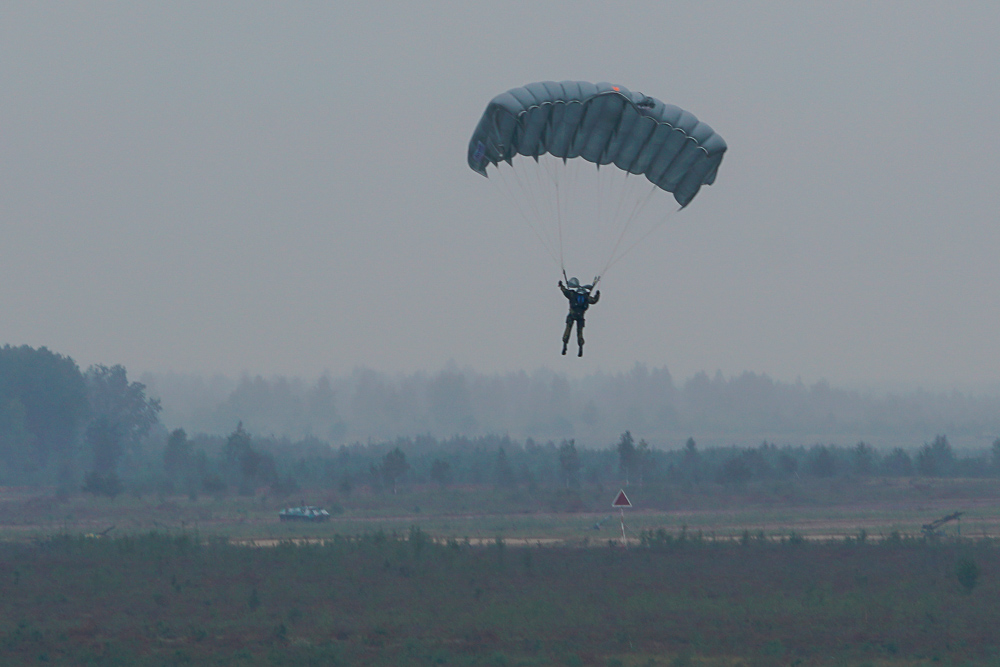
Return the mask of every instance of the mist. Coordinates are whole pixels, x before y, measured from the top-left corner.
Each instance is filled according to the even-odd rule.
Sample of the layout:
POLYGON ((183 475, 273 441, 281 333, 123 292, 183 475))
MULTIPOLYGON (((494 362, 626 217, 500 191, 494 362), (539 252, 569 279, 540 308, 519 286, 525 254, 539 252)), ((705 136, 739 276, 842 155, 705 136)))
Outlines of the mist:
POLYGON ((748 372, 728 377, 719 372, 676 379, 667 368, 650 368, 639 363, 625 373, 595 373, 577 378, 547 369, 503 374, 486 374, 452 364, 432 373, 388 374, 361 367, 344 376, 323 375, 312 380, 282 376, 243 375, 240 379, 148 372, 139 378, 163 405, 162 422, 169 428, 183 428, 192 433, 224 435, 241 423, 253 434, 294 439, 312 437, 336 446, 425 435, 437 438, 498 436, 558 441, 572 438, 581 447, 607 448, 627 429, 659 449, 679 449, 689 436, 706 446, 753 446, 763 441, 800 446, 827 443, 850 447, 861 440, 882 448, 916 448, 944 433, 958 449, 986 449, 1000 433, 1000 398, 990 394, 927 391, 881 392, 838 388, 823 380, 812 384, 779 382, 765 374, 748 372))

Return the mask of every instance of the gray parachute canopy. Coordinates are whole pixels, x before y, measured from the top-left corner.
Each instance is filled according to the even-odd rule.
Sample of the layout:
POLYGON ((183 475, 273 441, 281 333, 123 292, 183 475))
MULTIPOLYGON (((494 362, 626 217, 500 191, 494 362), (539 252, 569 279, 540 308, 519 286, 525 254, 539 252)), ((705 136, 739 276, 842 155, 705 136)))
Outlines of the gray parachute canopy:
POLYGON ((608 83, 567 82, 532 83, 497 96, 488 105, 469 142, 468 163, 472 169, 485 176, 487 164, 497 165, 501 161, 511 162, 516 155, 537 157, 546 153, 565 159, 580 158, 599 165, 612 164, 633 174, 643 174, 653 184, 671 193, 682 207, 690 203, 702 185, 712 184, 727 147, 726 142, 707 125, 688 112, 645 95, 608 83))

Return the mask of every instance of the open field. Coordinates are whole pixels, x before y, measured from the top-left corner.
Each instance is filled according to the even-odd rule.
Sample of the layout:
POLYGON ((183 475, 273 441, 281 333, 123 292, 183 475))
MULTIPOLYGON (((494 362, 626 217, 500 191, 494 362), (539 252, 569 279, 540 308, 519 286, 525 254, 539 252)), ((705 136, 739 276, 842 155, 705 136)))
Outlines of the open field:
POLYGON ((0 665, 54 664, 83 665, 437 665, 617 667, 771 665, 876 665, 887 667, 926 665, 993 665, 1000 646, 1000 549, 990 541, 858 540, 819 543, 797 540, 708 541, 696 539, 653 539, 636 548, 506 548, 501 542, 477 548, 454 540, 440 545, 417 529, 395 539, 381 532, 309 545, 254 549, 216 539, 205 542, 159 534, 101 539, 65 536, 31 543, 0 543, 0 665))
POLYGON ((895 482, 875 485, 683 490, 630 489, 635 508, 626 513, 631 548, 620 549, 618 516, 608 507, 617 488, 538 495, 471 488, 402 490, 399 494, 306 495, 301 499, 333 508, 334 518, 323 524, 280 523, 276 511, 288 503, 264 497, 182 497, 56 498, 45 490, 3 489, 0 500, 0 665, 51 664, 112 665, 553 665, 605 667, 775 665, 993 665, 1000 646, 1000 502, 993 482, 895 482), (954 511, 965 511, 960 524, 948 523, 943 536, 928 540, 920 535, 921 524, 954 511))

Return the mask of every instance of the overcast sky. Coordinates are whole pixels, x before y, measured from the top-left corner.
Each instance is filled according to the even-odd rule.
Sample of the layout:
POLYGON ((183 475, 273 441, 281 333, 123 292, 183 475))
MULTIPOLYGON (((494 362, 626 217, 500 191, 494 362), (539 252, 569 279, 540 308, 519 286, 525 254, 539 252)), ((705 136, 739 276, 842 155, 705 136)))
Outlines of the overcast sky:
POLYGON ((573 375, 627 369, 637 362, 669 368, 678 379, 702 370, 858 385, 982 386, 997 382, 1000 365, 1000 187, 1000 3, 888 2, 441 2, 228 3, 2 3, 0 18, 0 343, 45 345, 86 365, 124 363, 134 377, 144 371, 315 376, 364 366, 387 372, 436 371, 449 362, 487 373, 546 367, 573 375), (601 302, 588 313, 586 358, 558 355, 566 304, 556 287, 558 268, 498 191, 465 164, 468 139, 488 101, 499 92, 537 80, 612 81, 690 110, 724 136, 730 146, 716 181, 606 277, 601 302))

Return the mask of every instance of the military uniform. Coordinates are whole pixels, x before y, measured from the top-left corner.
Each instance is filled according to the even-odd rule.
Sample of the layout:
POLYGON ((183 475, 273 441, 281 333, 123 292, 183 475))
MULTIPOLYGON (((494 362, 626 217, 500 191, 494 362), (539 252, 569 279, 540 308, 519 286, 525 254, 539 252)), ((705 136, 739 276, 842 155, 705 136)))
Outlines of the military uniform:
POLYGON ((559 286, 564 296, 569 300, 570 310, 566 318, 566 327, 562 338, 563 342, 562 355, 566 354, 568 342, 575 322, 577 326, 577 340, 579 347, 578 356, 583 356, 583 347, 584 343, 583 330, 585 323, 585 313, 589 306, 598 302, 600 297, 600 292, 590 293, 590 286, 580 287, 578 283, 574 286, 575 280, 570 280, 570 287, 566 287, 560 280, 559 286))

